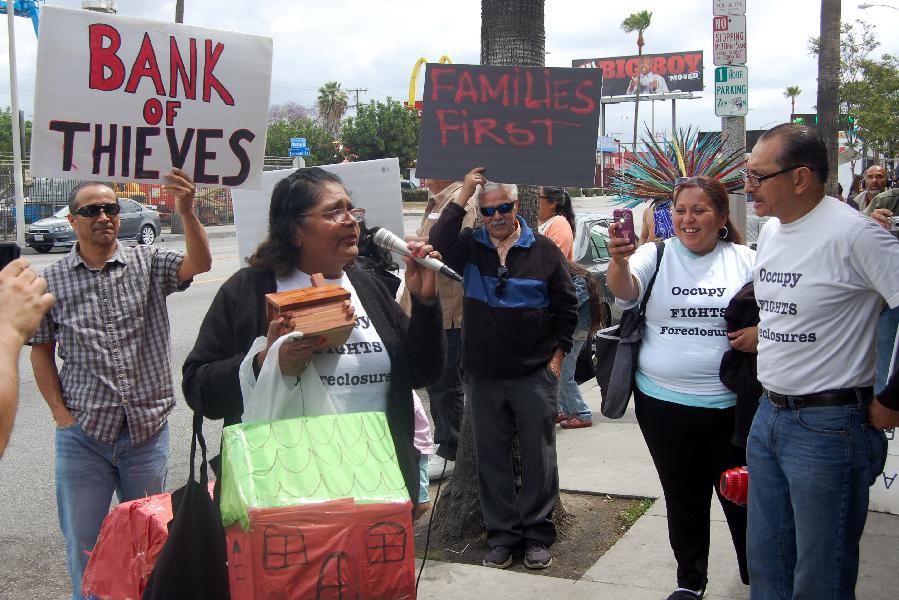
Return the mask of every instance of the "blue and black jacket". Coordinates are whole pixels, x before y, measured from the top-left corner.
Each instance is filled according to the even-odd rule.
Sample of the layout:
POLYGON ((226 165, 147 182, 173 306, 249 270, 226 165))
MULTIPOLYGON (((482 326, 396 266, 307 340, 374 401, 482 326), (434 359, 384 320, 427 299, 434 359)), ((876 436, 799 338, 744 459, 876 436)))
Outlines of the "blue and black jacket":
POLYGON ((504 378, 522 376, 546 366, 556 348, 568 353, 572 345, 572 335, 578 322, 577 300, 565 258, 555 244, 547 238, 532 231, 522 218, 518 217, 522 234, 508 253, 506 263, 508 273, 501 298, 496 293, 500 263, 498 253, 485 228, 462 228, 463 209, 454 203, 447 206, 430 232, 429 242, 441 253, 446 264, 464 275, 462 364, 467 371, 477 375, 504 378))

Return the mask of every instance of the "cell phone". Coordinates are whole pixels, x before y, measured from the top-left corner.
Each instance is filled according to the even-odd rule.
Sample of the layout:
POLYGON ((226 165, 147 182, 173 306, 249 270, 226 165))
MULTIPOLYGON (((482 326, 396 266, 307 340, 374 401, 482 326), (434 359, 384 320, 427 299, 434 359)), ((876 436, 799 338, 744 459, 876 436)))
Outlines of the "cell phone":
POLYGON ((0 269, 4 268, 11 262, 20 257, 20 248, 16 242, 0 242, 0 269))
POLYGON ((614 209, 613 214, 614 221, 618 224, 617 237, 625 238, 630 244, 636 244, 636 239, 632 209, 622 208, 624 209, 614 209))

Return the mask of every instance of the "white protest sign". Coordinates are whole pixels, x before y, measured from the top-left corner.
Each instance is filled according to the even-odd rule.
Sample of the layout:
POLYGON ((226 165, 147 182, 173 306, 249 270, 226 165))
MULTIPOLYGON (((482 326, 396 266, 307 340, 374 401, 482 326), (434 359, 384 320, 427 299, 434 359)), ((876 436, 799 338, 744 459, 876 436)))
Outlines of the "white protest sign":
MULTIPOLYGON (((342 179, 354 206, 366 209, 365 222, 368 227, 383 227, 402 237, 403 233, 402 199, 400 188, 400 171, 397 157, 385 159, 320 166, 342 179)), ((246 258, 253 254, 258 246, 267 236, 269 211, 272 192, 277 182, 293 173, 296 169, 263 172, 260 190, 233 190, 232 199, 238 246, 239 267, 246 267, 246 258)))
POLYGON ((745 65, 747 56, 746 17, 739 14, 739 16, 713 16, 713 64, 718 65, 745 65))
POLYGON ((260 183, 264 155, 271 75, 272 43, 270 38, 49 6, 42 9, 38 52, 32 144, 31 169, 34 176, 119 181, 160 182, 173 165, 184 169, 201 185, 256 188, 260 183))
POLYGON ((746 0, 713 0, 713 15, 717 16, 726 15, 745 15, 746 11, 746 0))
POLYGON ((748 68, 744 66, 724 66, 715 68, 715 116, 746 116, 748 112, 748 68))

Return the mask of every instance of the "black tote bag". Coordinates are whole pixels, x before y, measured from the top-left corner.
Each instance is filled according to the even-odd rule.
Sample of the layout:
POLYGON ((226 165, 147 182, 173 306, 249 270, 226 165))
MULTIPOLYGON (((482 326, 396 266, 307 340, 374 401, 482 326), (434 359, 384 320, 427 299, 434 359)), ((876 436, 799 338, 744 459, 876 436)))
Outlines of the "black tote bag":
POLYGON ((624 311, 618 326, 596 333, 596 377, 602 393, 601 413, 606 417, 612 419, 621 418, 626 411, 634 386, 638 355, 644 327, 646 307, 657 276, 664 252, 664 241, 655 240, 657 252, 655 271, 647 286, 640 306, 624 311), (614 354, 614 361, 600 360, 601 355, 608 356, 614 354))
POLYGON ((190 458, 190 475, 187 484, 172 494, 173 519, 169 524, 169 536, 161 551, 146 588, 141 596, 142 600, 229 600, 230 596, 227 563, 227 550, 225 534, 218 505, 211 499, 208 488, 206 445, 202 432, 203 419, 201 406, 196 406, 194 414, 192 444, 190 458), (195 478, 195 455, 198 442, 201 448, 202 456, 199 483, 195 478))

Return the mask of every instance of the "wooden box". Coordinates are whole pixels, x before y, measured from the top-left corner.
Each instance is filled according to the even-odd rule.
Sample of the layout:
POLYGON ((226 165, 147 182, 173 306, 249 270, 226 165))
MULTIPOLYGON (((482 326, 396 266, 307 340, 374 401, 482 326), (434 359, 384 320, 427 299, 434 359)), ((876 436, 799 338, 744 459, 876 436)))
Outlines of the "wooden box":
POLYGON ((266 295, 267 314, 269 321, 282 317, 286 319, 285 328, 302 332, 305 337, 322 337, 326 340, 322 347, 337 347, 345 344, 355 324, 355 316, 348 314, 346 309, 350 306, 351 296, 349 292, 340 286, 331 284, 316 285, 323 281, 320 275, 313 275, 313 287, 303 288, 270 294, 266 295))

